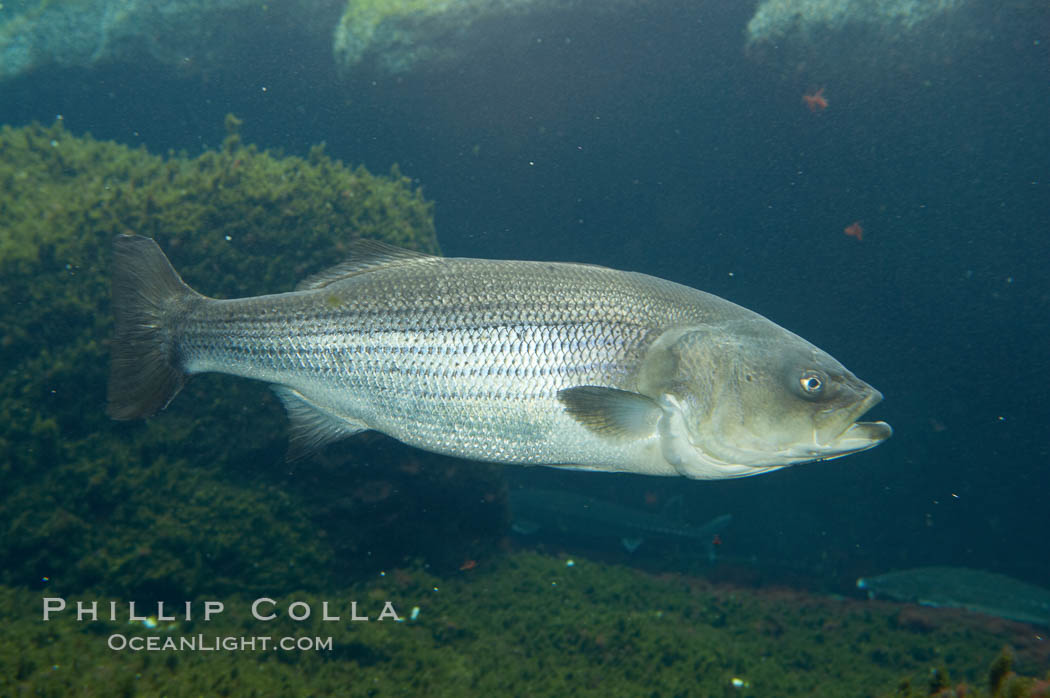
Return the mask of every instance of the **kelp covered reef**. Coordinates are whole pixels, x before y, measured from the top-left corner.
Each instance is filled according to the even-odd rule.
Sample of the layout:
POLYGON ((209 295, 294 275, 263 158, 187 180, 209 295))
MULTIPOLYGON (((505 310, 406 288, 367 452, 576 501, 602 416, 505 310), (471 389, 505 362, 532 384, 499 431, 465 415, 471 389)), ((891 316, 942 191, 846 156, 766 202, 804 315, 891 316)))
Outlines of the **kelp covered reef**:
POLYGON ((500 470, 481 465, 421 466, 418 453, 375 435, 332 446, 320 456, 286 464, 286 420, 278 403, 264 385, 220 376, 195 377, 166 411, 147 422, 115 423, 104 414, 110 328, 108 262, 112 237, 129 232, 156 238, 188 283, 210 296, 231 297, 291 290, 299 278, 341 261, 350 242, 361 236, 433 253, 438 251, 430 204, 396 167, 385 177, 330 159, 319 145, 303 158, 264 152, 240 142, 237 119, 230 115, 223 147, 193 157, 172 153, 166 157, 68 132, 61 123, 0 130, 0 365, 0 583, 64 593, 88 589, 135 598, 185 598, 204 593, 323 587, 334 579, 348 580, 409 555, 458 566, 473 546, 484 544, 473 531, 494 531, 499 514, 500 470))
POLYGON ((223 597, 224 611, 205 621, 203 598, 193 603, 188 621, 181 604, 167 609, 176 619, 128 622, 127 603, 118 603, 117 620, 77 621, 73 608, 80 595, 66 599, 71 609, 41 621, 41 594, 0 589, 0 613, 9 618, 0 647, 0 694, 77 695, 438 696, 762 696, 998 698, 1050 696, 1050 682, 1032 676, 1033 667, 1045 665, 1048 651, 1027 626, 951 611, 810 596, 789 591, 759 593, 674 574, 658 576, 586 560, 518 552, 494 557, 467 570, 434 574, 418 565, 403 566, 324 594, 292 592, 261 602, 262 621, 252 617, 253 597, 223 597), (378 619, 389 600, 401 619, 378 619), (199 649, 174 649, 189 640, 199 649))

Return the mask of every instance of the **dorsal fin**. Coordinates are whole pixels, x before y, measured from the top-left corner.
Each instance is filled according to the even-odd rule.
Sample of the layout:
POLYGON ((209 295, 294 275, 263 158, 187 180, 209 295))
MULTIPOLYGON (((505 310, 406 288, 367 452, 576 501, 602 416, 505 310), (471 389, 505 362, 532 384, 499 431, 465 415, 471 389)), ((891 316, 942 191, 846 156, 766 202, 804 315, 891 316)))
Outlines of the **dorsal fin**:
POLYGON ((350 244, 350 257, 341 263, 312 275, 297 284, 296 290, 310 290, 322 288, 340 279, 382 268, 430 259, 440 259, 435 256, 406 249, 369 239, 359 239, 350 244))
POLYGON ((683 501, 681 495, 674 495, 667 500, 662 509, 661 516, 676 524, 683 524, 685 520, 683 509, 683 501))

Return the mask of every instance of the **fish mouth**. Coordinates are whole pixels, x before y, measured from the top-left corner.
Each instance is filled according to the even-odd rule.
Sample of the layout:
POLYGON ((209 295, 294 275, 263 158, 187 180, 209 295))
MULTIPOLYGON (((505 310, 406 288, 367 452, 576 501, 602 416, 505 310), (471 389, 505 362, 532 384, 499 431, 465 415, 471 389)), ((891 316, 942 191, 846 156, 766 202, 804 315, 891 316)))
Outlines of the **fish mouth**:
POLYGON ((820 429, 813 434, 821 452, 819 459, 826 460, 836 458, 872 448, 886 440, 892 435, 892 427, 884 421, 863 422, 855 420, 883 400, 881 393, 873 388, 868 387, 869 394, 857 403, 856 407, 849 413, 847 427, 828 440, 821 438, 820 429))
POLYGON ((829 453, 822 455, 822 459, 831 459, 869 449, 888 439, 892 434, 892 427, 884 421, 877 421, 873 422, 855 422, 850 426, 832 443, 827 446, 829 453))

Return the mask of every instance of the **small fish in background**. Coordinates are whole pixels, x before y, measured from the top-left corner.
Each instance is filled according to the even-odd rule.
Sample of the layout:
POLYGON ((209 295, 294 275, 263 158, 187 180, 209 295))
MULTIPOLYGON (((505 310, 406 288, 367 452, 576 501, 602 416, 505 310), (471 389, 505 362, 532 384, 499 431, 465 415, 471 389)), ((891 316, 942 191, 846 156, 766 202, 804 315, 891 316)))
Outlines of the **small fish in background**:
POLYGON ((717 547, 723 543, 720 535, 733 520, 730 514, 719 515, 702 525, 691 524, 684 521, 681 496, 672 497, 659 514, 623 506, 615 503, 560 490, 520 488, 510 490, 509 501, 512 518, 511 529, 521 535, 532 535, 542 530, 559 532, 576 538, 617 539, 628 552, 633 553, 647 540, 685 540, 703 550, 710 560, 714 560, 717 547))
POLYGON ((857 588, 866 592, 869 598, 882 598, 934 607, 959 608, 1050 628, 1050 590, 1020 581, 1004 575, 964 567, 930 566, 890 572, 872 577, 862 577, 856 581, 857 588))
POLYGON ((862 241, 864 230, 859 221, 856 221, 844 228, 843 232, 846 236, 855 238, 858 241, 862 241))
POLYGON ((883 397, 824 351, 757 314, 714 295, 647 275, 582 264, 435 257, 366 240, 353 243, 351 259, 307 279, 293 292, 225 300, 208 298, 186 285, 153 239, 120 235, 114 242, 112 305, 115 317, 107 411, 113 419, 143 419, 166 407, 193 373, 218 372, 269 382, 291 418, 291 453, 302 454, 369 428, 428 451, 480 461, 711 479, 751 476, 798 463, 832 459, 876 446, 893 433, 888 423, 855 421, 883 397))
POLYGON ((804 94, 802 99, 811 112, 815 113, 825 110, 829 105, 828 101, 823 95, 825 87, 822 87, 810 94, 804 94))

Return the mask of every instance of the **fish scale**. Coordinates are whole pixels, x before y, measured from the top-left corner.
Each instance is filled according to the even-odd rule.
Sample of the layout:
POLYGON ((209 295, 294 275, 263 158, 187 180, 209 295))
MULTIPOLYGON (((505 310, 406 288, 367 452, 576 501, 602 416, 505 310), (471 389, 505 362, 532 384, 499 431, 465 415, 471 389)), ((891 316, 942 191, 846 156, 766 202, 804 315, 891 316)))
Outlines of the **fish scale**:
POLYGON ((251 298, 205 302, 187 317, 174 339, 186 372, 219 371, 294 387, 324 406, 406 442, 457 456, 521 463, 549 462, 560 442, 552 434, 559 429, 579 429, 556 399, 560 389, 582 384, 610 385, 629 389, 648 336, 675 316, 697 320, 697 312, 670 304, 700 292, 638 275, 582 265, 449 259, 436 264, 426 260, 356 275, 318 289, 251 298))

